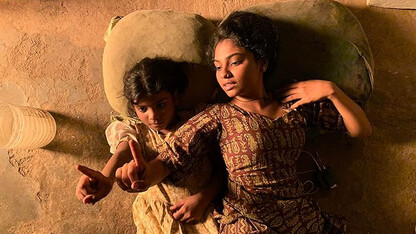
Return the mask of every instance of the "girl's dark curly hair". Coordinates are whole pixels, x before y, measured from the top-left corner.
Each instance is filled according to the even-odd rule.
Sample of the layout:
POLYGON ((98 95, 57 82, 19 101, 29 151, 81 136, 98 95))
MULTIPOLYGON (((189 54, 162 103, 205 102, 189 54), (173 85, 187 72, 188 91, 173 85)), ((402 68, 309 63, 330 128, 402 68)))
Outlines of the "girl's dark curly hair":
POLYGON ((128 101, 128 111, 131 116, 136 116, 135 110, 133 105, 137 105, 140 99, 156 94, 162 91, 168 91, 173 96, 176 92, 180 93, 184 92, 188 84, 187 78, 181 67, 181 64, 165 58, 150 58, 146 57, 134 66, 129 72, 125 74, 123 81, 124 85, 124 95, 128 101))
POLYGON ((278 32, 275 25, 271 19, 254 13, 237 11, 230 14, 218 27, 211 42, 210 49, 208 53, 213 60, 216 45, 223 40, 227 39, 231 39, 235 42, 237 46, 241 46, 252 53, 257 61, 264 59, 268 60, 268 67, 264 74, 264 77, 268 77, 274 71, 276 64, 278 49, 278 32))

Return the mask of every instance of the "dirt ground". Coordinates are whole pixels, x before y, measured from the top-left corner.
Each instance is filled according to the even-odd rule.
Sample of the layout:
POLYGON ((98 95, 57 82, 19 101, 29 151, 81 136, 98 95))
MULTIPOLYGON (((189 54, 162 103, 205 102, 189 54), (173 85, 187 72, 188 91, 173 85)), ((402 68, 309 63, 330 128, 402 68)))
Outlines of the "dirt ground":
MULTIPOLYGON (((134 197, 115 187, 109 197, 94 206, 80 204, 73 193, 80 174, 75 169, 75 164, 84 164, 100 170, 110 155, 104 134, 112 110, 107 101, 104 92, 101 62, 104 45, 103 36, 111 17, 142 9, 161 9, 196 13, 213 20, 219 20, 231 10, 272 1, 260 0, 203 0, 199 1, 181 0, 154 1, 150 0, 109 0, 105 1, 77 0, 0 0, 0 101, 37 107, 47 110, 54 116, 57 124, 57 136, 46 148, 30 150, 0 150, 0 210, 0 233, 134 233, 135 229, 132 221, 130 208, 134 197)), ((318 144, 331 142, 334 146, 323 150, 322 155, 338 172, 342 184, 336 189, 328 193, 321 192, 316 197, 323 209, 349 218, 351 233, 410 233, 415 230, 416 220, 416 98, 416 11, 372 8, 365 5, 365 0, 340 0, 358 17, 366 33, 375 58, 375 87, 367 107, 368 116, 373 125, 373 136, 364 140, 347 140, 331 136, 321 138, 318 144)))

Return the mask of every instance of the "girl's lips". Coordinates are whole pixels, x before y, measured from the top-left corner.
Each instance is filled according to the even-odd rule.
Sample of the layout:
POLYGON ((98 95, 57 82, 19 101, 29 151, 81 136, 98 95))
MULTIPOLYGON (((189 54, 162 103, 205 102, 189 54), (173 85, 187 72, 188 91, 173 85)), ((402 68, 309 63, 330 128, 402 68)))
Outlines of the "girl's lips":
POLYGON ((154 126, 158 126, 156 127, 163 125, 164 122, 162 121, 156 121, 158 122, 153 122, 152 125, 154 126))
POLYGON ((236 82, 229 82, 231 83, 227 83, 223 85, 224 92, 225 91, 229 91, 235 87, 236 86, 236 82))

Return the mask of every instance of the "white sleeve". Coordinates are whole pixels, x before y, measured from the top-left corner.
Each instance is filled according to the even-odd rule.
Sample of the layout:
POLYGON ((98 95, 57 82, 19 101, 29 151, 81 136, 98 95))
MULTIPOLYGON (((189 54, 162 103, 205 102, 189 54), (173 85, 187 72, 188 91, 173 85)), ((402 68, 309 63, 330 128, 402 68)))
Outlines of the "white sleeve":
POLYGON ((114 154, 119 144, 124 141, 128 141, 132 139, 137 142, 138 142, 137 137, 137 133, 135 127, 129 124, 119 121, 114 121, 107 127, 105 132, 107 141, 110 146, 110 151, 113 155, 114 154))

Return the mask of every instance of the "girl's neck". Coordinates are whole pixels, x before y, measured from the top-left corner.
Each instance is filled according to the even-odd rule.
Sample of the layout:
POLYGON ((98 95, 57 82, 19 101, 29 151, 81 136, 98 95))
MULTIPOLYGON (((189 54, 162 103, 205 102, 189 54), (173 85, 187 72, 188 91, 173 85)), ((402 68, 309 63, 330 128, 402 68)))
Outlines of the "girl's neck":
POLYGON ((272 100, 271 95, 267 93, 266 92, 263 87, 263 89, 257 93, 254 93, 250 95, 239 96, 235 96, 232 100, 232 103, 238 106, 243 107, 247 107, 251 106, 253 107, 257 106, 259 108, 267 106, 272 100))
POLYGON ((276 119, 284 114, 285 112, 282 108, 279 102, 272 97, 272 95, 268 94, 270 95, 266 95, 262 98, 254 98, 250 99, 246 98, 245 99, 241 99, 238 97, 234 97, 231 103, 249 112, 256 113, 271 119, 276 119))
POLYGON ((245 107, 258 107, 260 108, 268 105, 271 101, 272 100, 268 97, 256 98, 248 98, 234 97, 232 101, 232 103, 238 106, 245 107))
POLYGON ((169 129, 160 129, 162 130, 158 130, 157 132, 162 135, 166 135, 171 132, 173 132, 169 129))

